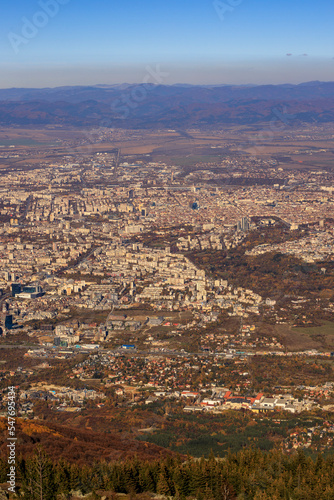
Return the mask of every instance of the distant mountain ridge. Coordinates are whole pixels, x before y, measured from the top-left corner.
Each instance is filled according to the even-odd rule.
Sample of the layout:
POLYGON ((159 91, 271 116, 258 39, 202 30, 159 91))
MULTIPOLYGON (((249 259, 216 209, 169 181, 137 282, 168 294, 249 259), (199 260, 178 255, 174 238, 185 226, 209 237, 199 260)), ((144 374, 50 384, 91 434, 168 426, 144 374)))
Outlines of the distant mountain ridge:
POLYGON ((84 86, 68 86, 52 88, 32 89, 22 88, 0 89, 0 125, 19 125, 24 126, 54 124, 69 126, 104 126, 126 128, 150 128, 215 127, 226 124, 250 124, 268 121, 273 118, 275 110, 288 116, 290 120, 308 122, 334 122, 334 82, 321 82, 315 81, 295 85, 291 84, 273 85, 227 85, 215 86, 179 84, 175 85, 127 84, 84 86))

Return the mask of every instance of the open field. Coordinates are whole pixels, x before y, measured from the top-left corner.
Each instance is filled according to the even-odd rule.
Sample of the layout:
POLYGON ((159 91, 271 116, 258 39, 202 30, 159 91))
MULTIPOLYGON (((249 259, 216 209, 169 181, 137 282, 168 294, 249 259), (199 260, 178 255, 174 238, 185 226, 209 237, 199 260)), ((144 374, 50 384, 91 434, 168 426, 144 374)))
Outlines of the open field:
POLYGON ((6 168, 9 164, 17 167, 33 165, 46 159, 50 161, 64 155, 83 157, 94 152, 110 152, 115 149, 121 149, 122 157, 130 161, 143 156, 154 161, 160 161, 189 168, 197 163, 213 163, 218 164, 228 156, 239 156, 243 160, 249 155, 255 155, 266 160, 275 158, 283 170, 296 170, 311 168, 315 170, 333 168, 333 139, 325 139, 316 136, 312 138, 312 142, 299 136, 293 137, 295 133, 293 127, 269 139, 263 133, 265 127, 247 128, 226 126, 224 129, 209 133, 197 130, 185 131, 170 130, 152 131, 90 128, 84 129, 47 127, 34 129, 30 128, 0 128, 0 154, 13 154, 27 152, 27 157, 2 159, 0 168, 6 168))
POLYGON ((40 144, 54 142, 57 140, 66 140, 78 138, 82 135, 82 131, 78 130, 53 129, 43 128, 4 128, 0 127, 0 145, 12 144, 19 145, 27 145, 40 144))
POLYGON ((308 335, 312 339, 316 341, 324 341, 326 345, 330 346, 334 349, 334 322, 325 321, 324 324, 318 327, 293 328, 297 333, 301 333, 304 335, 308 335))
POLYGON ((288 325, 276 325, 275 330, 279 337, 283 339, 284 343, 288 350, 309 349, 327 349, 334 350, 334 323, 327 321, 321 326, 317 327, 291 327, 288 325))
POLYGON ((23 146, 52 146, 56 145, 56 141, 44 142, 40 142, 30 138, 16 138, 14 139, 4 139, 0 140, 0 147, 23 146))

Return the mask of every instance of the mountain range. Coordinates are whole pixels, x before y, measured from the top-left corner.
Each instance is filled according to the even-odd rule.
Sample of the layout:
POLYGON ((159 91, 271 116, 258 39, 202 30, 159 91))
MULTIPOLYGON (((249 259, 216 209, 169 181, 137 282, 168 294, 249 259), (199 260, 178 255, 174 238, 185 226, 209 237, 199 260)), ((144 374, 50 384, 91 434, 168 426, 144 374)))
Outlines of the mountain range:
POLYGON ((211 128, 225 125, 252 124, 267 122, 276 118, 293 123, 319 123, 334 122, 334 82, 321 82, 315 81, 295 85, 291 84, 271 85, 225 85, 219 86, 185 85, 122 84, 118 85, 75 86, 49 88, 22 88, 0 89, 0 126, 38 126, 45 125, 80 126, 160 129, 197 127, 202 128, 211 128))

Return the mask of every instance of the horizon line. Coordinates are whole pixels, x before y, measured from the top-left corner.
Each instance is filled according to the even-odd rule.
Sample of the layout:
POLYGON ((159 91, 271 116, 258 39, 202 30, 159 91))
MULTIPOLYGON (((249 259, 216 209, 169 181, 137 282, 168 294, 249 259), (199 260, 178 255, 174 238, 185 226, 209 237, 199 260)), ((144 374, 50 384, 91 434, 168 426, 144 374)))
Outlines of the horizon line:
POLYGON ((73 84, 52 86, 32 87, 19 87, 15 86, 11 87, 0 87, 0 90, 24 90, 28 89, 33 90, 39 90, 58 89, 70 87, 118 87, 123 85, 130 86, 140 86, 142 85, 156 87, 162 86, 167 87, 179 86, 200 87, 216 87, 225 86, 248 87, 275 86, 286 86, 284 85, 296 86, 308 84, 313 84, 334 83, 334 80, 310 80, 297 83, 284 82, 286 83, 248 83, 244 84, 240 83, 217 83, 207 84, 183 82, 168 84, 136 82, 132 83, 125 82, 117 83, 107 83, 85 84, 73 84))

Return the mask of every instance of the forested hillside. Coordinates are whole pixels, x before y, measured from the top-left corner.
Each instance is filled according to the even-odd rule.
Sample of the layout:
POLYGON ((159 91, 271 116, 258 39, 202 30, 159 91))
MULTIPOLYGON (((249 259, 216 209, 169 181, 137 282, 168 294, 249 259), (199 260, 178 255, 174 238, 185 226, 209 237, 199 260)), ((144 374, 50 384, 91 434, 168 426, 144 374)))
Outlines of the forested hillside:
MULTIPOLYGON (((172 457, 150 461, 140 461, 137 457, 121 462, 98 462, 93 466, 80 466, 63 461, 53 462, 48 458, 42 448, 37 448, 33 456, 18 461, 18 474, 19 478, 18 491, 30 500, 50 500, 60 498, 74 498, 70 492, 79 491, 83 494, 94 493, 90 498, 117 498, 116 493, 128 494, 128 499, 143 498, 142 494, 147 493, 146 499, 152 497, 148 494, 158 493, 163 498, 210 500, 231 500, 235 499, 274 500, 284 499, 303 500, 330 500, 334 498, 334 457, 319 457, 315 460, 307 458, 301 450, 289 457, 276 450, 266 453, 249 448, 236 454, 229 454, 225 460, 216 459, 213 455, 208 459, 194 460, 190 458, 185 460, 180 457, 172 457)), ((5 482, 7 473, 6 460, 2 459, 0 481, 5 482)))

